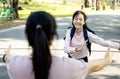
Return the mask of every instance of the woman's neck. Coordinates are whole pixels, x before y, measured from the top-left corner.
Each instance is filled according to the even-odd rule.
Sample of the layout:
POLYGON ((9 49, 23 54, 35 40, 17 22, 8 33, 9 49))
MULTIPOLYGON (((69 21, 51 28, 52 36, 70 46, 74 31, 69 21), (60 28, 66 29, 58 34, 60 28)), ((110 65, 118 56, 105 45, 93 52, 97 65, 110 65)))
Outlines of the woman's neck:
POLYGON ((78 33, 79 33, 84 29, 82 28, 77 28, 76 31, 78 33))

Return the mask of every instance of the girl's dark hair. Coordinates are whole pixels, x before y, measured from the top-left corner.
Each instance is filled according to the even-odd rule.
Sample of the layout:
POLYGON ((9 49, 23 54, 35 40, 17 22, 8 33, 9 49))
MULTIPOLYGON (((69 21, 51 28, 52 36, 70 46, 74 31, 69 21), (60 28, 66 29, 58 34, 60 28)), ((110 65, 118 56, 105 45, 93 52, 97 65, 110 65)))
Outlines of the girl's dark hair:
POLYGON ((29 44, 32 48, 33 52, 32 50, 32 60, 33 68, 35 76, 35 79, 48 79, 50 67, 51 67, 52 60, 52 56, 51 55, 49 46, 51 42, 52 39, 53 41, 53 37, 57 34, 56 31, 56 22, 53 16, 50 14, 44 11, 37 11, 32 13, 31 13, 27 20, 26 25, 25 31, 27 39, 29 44))
MULTIPOLYGON (((83 26, 83 29, 86 29, 94 34, 95 34, 95 32, 89 28, 88 27, 86 23, 87 17, 85 13, 81 11, 78 10, 76 11, 75 12, 73 15, 72 19, 73 21, 75 17, 79 15, 77 14, 83 14, 85 23, 83 26)), ((75 27, 72 21, 73 28, 75 29, 75 27)))

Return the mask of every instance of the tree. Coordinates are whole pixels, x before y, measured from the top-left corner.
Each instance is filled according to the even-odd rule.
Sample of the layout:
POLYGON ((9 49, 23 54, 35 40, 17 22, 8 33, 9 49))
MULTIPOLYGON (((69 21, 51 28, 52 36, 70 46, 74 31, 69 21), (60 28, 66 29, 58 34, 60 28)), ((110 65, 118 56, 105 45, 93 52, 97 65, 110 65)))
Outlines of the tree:
POLYGON ((96 0, 92 0, 92 8, 95 9, 96 9, 96 0))
POLYGON ((96 0, 96 10, 100 10, 101 5, 100 0, 96 0))
POLYGON ((106 8, 106 0, 101 0, 101 2, 103 10, 107 9, 106 8))
POLYGON ((113 7, 112 7, 114 11, 116 8, 116 1, 118 0, 113 0, 113 7))
POLYGON ((13 0, 13 8, 15 8, 15 18, 19 19, 18 8, 18 0, 13 0))
POLYGON ((85 8, 89 8, 90 7, 90 3, 89 0, 85 0, 84 3, 85 8))

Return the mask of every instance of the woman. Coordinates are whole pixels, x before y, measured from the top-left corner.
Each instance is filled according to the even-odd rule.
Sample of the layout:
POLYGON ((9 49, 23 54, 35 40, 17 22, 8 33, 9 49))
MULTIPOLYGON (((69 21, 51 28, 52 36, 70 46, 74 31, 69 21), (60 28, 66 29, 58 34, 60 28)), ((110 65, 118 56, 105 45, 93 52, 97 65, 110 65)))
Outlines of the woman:
POLYGON ((87 65, 82 59, 80 60, 79 61, 71 58, 61 57, 53 56, 51 55, 50 46, 52 43, 55 35, 57 35, 56 30, 56 23, 54 17, 50 14, 44 11, 36 11, 38 12, 33 12, 28 18, 26 24, 25 31, 28 42, 32 49, 32 53, 31 55, 21 56, 11 56, 10 54, 10 50, 6 51, 4 56, 3 57, 4 62, 6 62, 7 69, 10 79, 85 79, 87 75, 93 72, 97 71, 101 69, 105 66, 111 63, 111 56, 109 53, 109 49, 104 59, 92 61, 87 65), (99 67, 98 69, 98 65, 99 67))
POLYGON ((70 57, 80 60, 78 59, 84 59, 85 62, 88 62, 88 58, 91 52, 90 47, 90 42, 93 42, 99 44, 103 46, 109 47, 109 46, 113 48, 119 49, 120 51, 120 44, 118 43, 106 40, 105 40, 101 38, 96 35, 95 35, 94 31, 88 28, 86 22, 87 17, 86 16, 84 12, 77 10, 79 11, 77 11, 73 14, 72 21, 72 26, 73 26, 72 28, 67 30, 66 35, 64 46, 64 52, 69 54, 69 58, 70 57), (85 36, 88 36, 88 39, 85 40, 85 36), (72 32, 72 36, 71 34, 72 32), (85 32, 86 31, 88 32, 85 32))

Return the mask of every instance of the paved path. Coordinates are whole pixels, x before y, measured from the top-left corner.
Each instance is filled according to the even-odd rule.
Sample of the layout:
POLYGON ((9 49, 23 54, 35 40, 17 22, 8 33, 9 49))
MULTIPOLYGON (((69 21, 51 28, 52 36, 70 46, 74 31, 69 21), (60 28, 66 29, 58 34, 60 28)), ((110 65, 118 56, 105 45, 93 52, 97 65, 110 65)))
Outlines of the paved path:
MULTIPOLYGON (((0 79, 9 79, 9 78, 6 71, 5 65, 2 61, 2 58, 1 58, 4 52, 4 51, 9 45, 10 43, 12 46, 12 50, 11 50, 13 55, 16 54, 16 55, 20 55, 29 54, 30 50, 28 50, 28 46, 26 40, 25 41, 24 30, 24 26, 25 25, 21 26, 5 30, 1 30, 0 33, 0 79)), ((120 42, 120 15, 118 15, 118 13, 114 12, 116 13, 101 13, 97 14, 97 13, 93 15, 88 15, 88 19, 87 22, 88 26, 94 30, 95 30, 96 34, 105 39, 108 39, 113 41, 120 42)), ((98 72, 94 73, 87 77, 87 79, 120 79, 120 60, 119 62, 120 55, 120 51, 119 51, 115 49, 111 49, 111 51, 114 55, 113 59, 113 63, 112 64, 107 66, 102 70, 98 72)), ((55 40, 55 42, 53 44, 52 48, 51 48, 54 55, 58 55, 60 56, 67 55, 62 53, 64 53, 62 49, 63 49, 63 38, 65 34, 67 27, 70 26, 71 22, 71 17, 66 17, 68 18, 57 18, 57 21, 58 29, 57 29, 59 37, 59 40, 55 40)), ((92 44, 92 54, 90 59, 92 60, 95 59, 103 58, 106 50, 108 49, 106 48, 96 44, 92 44)))

